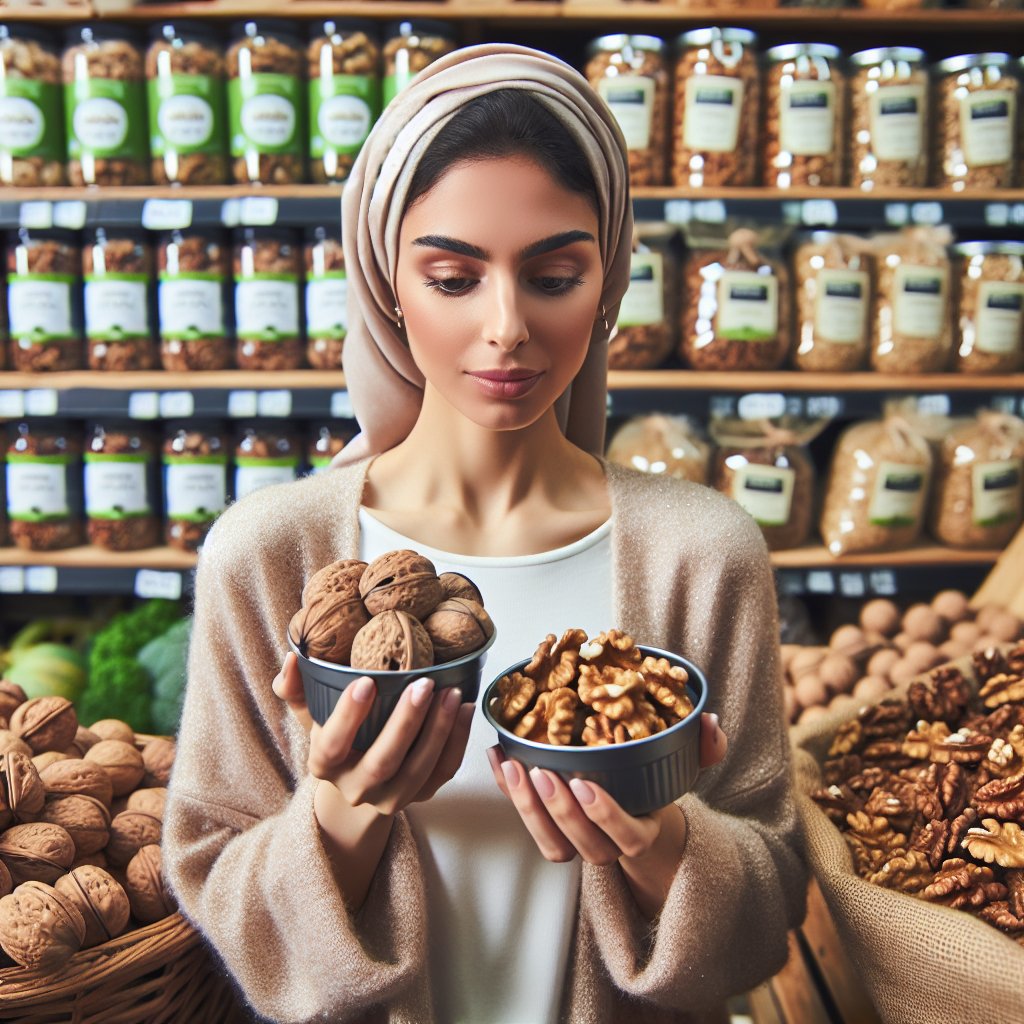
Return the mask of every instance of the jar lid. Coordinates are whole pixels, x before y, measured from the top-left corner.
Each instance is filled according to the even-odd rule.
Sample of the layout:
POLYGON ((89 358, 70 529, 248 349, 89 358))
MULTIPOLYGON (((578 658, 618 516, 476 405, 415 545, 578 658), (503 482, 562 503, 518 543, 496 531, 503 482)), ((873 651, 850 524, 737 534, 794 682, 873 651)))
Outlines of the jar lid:
POLYGON ((330 38, 336 35, 345 35, 355 32, 363 32, 375 42, 378 36, 377 23, 367 18, 332 18, 328 19, 319 19, 312 22, 309 28, 309 37, 311 42, 324 37, 330 38))
POLYGON ((818 57, 837 61, 842 56, 839 48, 831 44, 813 43, 790 43, 772 47, 767 50, 765 56, 771 62, 787 61, 801 56, 818 57))
POLYGON ((54 49, 56 45, 56 37, 53 32, 43 27, 35 25, 18 23, 13 24, 1 23, 0 28, 0 44, 7 40, 29 39, 42 44, 50 49, 54 49))
POLYGON ((940 73, 953 73, 976 67, 1001 67, 1008 66, 1012 60, 1009 54, 1001 52, 968 54, 952 56, 939 61, 935 66, 935 70, 940 73))
POLYGON ((616 52, 628 47, 637 50, 660 53, 665 50, 666 45, 665 41, 657 36, 641 34, 628 34, 621 33, 601 36, 591 41, 587 47, 588 56, 600 52, 616 52))
POLYGON ((64 32, 64 40, 67 47, 82 43, 98 43, 106 41, 127 41, 139 46, 141 42, 141 35, 137 30, 123 26, 113 25, 107 22, 88 22, 69 27, 64 32))
POLYGON ((902 61, 910 63, 924 63, 926 55, 923 50, 915 47, 899 46, 881 47, 862 50, 852 54, 849 59, 851 63, 857 66, 867 66, 876 64, 886 61, 902 61))
POLYGON ((389 39, 397 37, 420 36, 435 36, 450 40, 455 40, 455 30, 451 25, 443 21, 430 19, 390 21, 385 27, 385 37, 389 39))
POLYGON ((300 38, 292 22, 284 19, 270 18, 260 18, 251 20, 237 21, 232 23, 230 27, 230 38, 233 43, 246 38, 256 40, 270 35, 292 43, 296 46, 300 46, 300 38))
POLYGON ((176 39, 188 40, 193 38, 221 45, 221 39, 219 31, 211 25, 200 21, 186 20, 160 21, 152 24, 148 32, 151 43, 161 40, 172 42, 176 39))
POLYGON ((757 41, 756 33, 747 29, 731 27, 712 27, 693 29, 683 33, 677 38, 678 44, 686 46, 699 45, 706 45, 718 40, 726 42, 755 45, 757 41))
POLYGON ((954 253, 965 257, 992 255, 1024 256, 1024 241, 1006 240, 986 240, 982 241, 972 241, 957 243, 952 248, 954 253))

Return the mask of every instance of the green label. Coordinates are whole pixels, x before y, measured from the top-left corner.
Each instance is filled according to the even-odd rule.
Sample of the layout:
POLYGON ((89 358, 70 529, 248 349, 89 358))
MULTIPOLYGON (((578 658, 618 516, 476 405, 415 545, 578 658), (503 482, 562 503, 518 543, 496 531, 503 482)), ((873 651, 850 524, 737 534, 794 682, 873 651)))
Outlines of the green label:
POLYGON ((202 75, 171 75, 149 80, 147 86, 151 153, 155 156, 162 156, 169 151, 184 154, 201 153, 218 154, 224 152, 224 91, 221 79, 202 75))
POLYGON ((357 154, 380 112, 380 85, 377 79, 369 76, 335 75, 313 79, 309 83, 310 119, 310 152, 313 157, 321 158, 328 152, 353 156, 357 154))
POLYGON ((228 84, 228 101, 232 156, 243 156, 247 150, 255 150, 260 153, 301 155, 303 138, 299 129, 302 97, 300 80, 296 77, 282 74, 256 74, 244 79, 231 79, 228 84))
POLYGON ((236 467, 246 467, 250 468, 261 467, 291 467, 293 468, 298 466, 298 458, 285 456, 281 457, 270 457, 264 458, 239 456, 235 460, 236 467))
POLYGON ((406 86, 414 76, 409 72, 386 75, 383 80, 382 100, 384 108, 394 99, 398 92, 406 86))
POLYGON ((38 157, 50 160, 61 160, 65 157, 61 131, 60 90, 59 85, 26 79, 6 77, 0 79, 0 153, 16 157, 38 157))
POLYGON ((90 78, 65 85, 65 107, 69 157, 75 159, 87 154, 100 159, 121 158, 143 160, 147 157, 146 140, 145 92, 143 82, 90 78))
POLYGON ((211 454, 207 455, 178 455, 164 454, 162 460, 165 465, 227 465, 227 456, 211 454))
POLYGON ((150 461, 150 457, 144 454, 132 453, 100 453, 86 452, 83 457, 86 463, 113 463, 117 462, 128 463, 145 463, 150 461))
POLYGON ((71 465, 75 460, 75 456, 68 454, 45 454, 8 452, 7 461, 11 463, 21 463, 28 464, 32 463, 62 465, 71 465))

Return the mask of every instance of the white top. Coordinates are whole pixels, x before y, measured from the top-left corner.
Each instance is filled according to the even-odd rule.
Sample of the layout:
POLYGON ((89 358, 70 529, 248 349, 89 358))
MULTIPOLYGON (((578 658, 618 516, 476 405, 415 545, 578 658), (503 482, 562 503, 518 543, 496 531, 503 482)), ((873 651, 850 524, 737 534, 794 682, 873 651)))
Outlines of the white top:
MULTIPOLYGON (((497 742, 495 732, 483 718, 478 706, 464 761, 454 778, 429 802, 413 804, 406 811, 421 853, 428 900, 430 975, 438 1020, 458 1024, 556 1024, 576 917, 580 863, 558 864, 545 861, 512 805, 497 787, 484 751, 497 742)), ((438 572, 461 571, 477 585, 498 633, 484 666, 480 691, 508 666, 531 655, 544 636, 578 626, 592 636, 614 626, 610 520, 582 539, 555 550, 526 556, 484 557, 442 552, 400 535, 360 508, 360 558, 369 561, 390 550, 412 548, 433 561, 438 572)))

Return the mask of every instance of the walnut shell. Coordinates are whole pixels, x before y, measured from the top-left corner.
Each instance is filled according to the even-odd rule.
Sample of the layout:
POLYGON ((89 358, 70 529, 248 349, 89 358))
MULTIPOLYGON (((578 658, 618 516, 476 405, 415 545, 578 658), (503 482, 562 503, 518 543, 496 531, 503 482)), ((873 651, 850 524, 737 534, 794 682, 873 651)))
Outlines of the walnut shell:
POLYGON ((85 936, 81 947, 87 948, 97 945, 121 934, 127 927, 130 915, 130 906, 127 894, 122 886, 103 868, 91 865, 80 865, 56 881, 54 888, 79 910, 85 923, 85 936))
POLYGON ((159 819, 163 820, 167 791, 165 787, 152 787, 135 790, 127 798, 125 809, 141 811, 159 819))
POLYGON ((15 887, 28 880, 42 881, 50 884, 67 871, 75 856, 75 843, 66 830, 58 825, 46 822, 35 822, 13 826, 0 835, 0 856, 9 870, 15 887))
POLYGON ((70 755, 62 751, 47 751, 32 757, 33 763, 40 773, 48 766, 58 761, 67 760, 71 759, 70 755))
POLYGON ((102 850, 95 853, 78 857, 73 862, 69 870, 73 870, 79 867, 87 865, 97 866, 106 870, 108 867, 108 862, 105 854, 102 850))
POLYGON ((408 670, 427 667, 433 664, 433 651, 430 638, 420 622, 409 613, 397 610, 386 610, 376 615, 357 633, 352 646, 351 664, 353 668, 383 671, 408 670))
POLYGON ((132 858, 142 847, 152 844, 159 844, 162 834, 162 822, 160 818, 142 811, 134 810, 125 810, 115 815, 110 824, 110 837, 104 851, 110 864, 116 867, 127 865, 132 858))
POLYGON ((85 921, 77 907, 50 885, 36 881, 26 881, 0 900, 0 945, 10 958, 23 967, 36 967, 51 971, 58 969, 81 947, 86 933, 85 921))
POLYGON ((125 885, 134 918, 143 923, 150 923, 161 919, 176 911, 176 904, 163 877, 161 851, 159 845, 147 845, 138 851, 128 864, 125 874, 125 885))
POLYGON ((121 740, 102 740, 87 751, 84 759, 100 766, 107 772, 111 782, 113 795, 118 796, 126 794, 139 785, 145 775, 145 768, 141 752, 129 743, 121 740))
POLYGON ((4 862, 0 860, 0 897, 7 896, 13 889, 13 881, 9 870, 4 862))
POLYGON ((485 609, 476 601, 463 598, 451 598, 441 602, 422 623, 432 642, 435 664, 452 661, 480 648, 494 632, 494 625, 485 609))
POLYGON ((145 771, 142 784, 147 787, 164 787, 168 784, 175 755, 176 747, 173 741, 163 738, 154 738, 145 744, 142 750, 142 755, 145 771))
POLYGON ((462 598, 474 601, 482 606, 484 602, 481 593, 472 580, 460 573, 454 572, 444 572, 439 577, 445 599, 456 598, 462 598))
POLYGON ((69 756, 76 758, 80 758, 84 756, 85 752, 98 742, 101 739, 95 733, 80 724, 74 738, 65 751, 69 756))
POLYGON ((359 589, 364 602, 372 616, 387 610, 403 611, 420 620, 426 617, 445 596, 432 561, 409 549, 399 549, 380 556, 368 565, 360 581, 359 589))
POLYGON ((57 696, 45 696, 32 699, 17 706, 10 719, 10 730, 30 746, 34 755, 49 750, 63 750, 74 740, 78 727, 77 715, 71 702, 65 698, 57 696))
POLYGON ((27 700, 24 690, 17 684, 5 679, 0 679, 0 717, 8 721, 16 708, 27 700))
POLYGON ((31 757, 35 753, 28 744, 9 729, 0 729, 0 754, 4 754, 10 751, 15 751, 22 753, 31 757))
POLYGON ((78 794, 54 796, 47 800, 39 820, 58 825, 65 829, 75 843, 75 858, 97 852, 106 846, 110 837, 111 815, 106 805, 94 797, 78 794))
POLYGON ((304 656, 340 664, 349 664, 354 636, 370 620, 370 614, 359 597, 339 598, 335 594, 322 592, 313 595, 307 603, 294 614, 289 624, 289 635, 297 648, 304 656))
POLYGON ((46 798, 45 787, 33 762, 27 755, 14 751, 0 756, 0 828, 6 828, 12 821, 22 823, 37 820, 46 798))
POLYGON ((109 808, 113 797, 113 790, 110 776, 103 766, 90 760, 68 758, 49 765, 42 769, 40 776, 48 796, 79 794, 93 797, 109 808))
POLYGON ((300 602, 305 605, 317 594, 324 592, 332 593, 340 598, 353 597, 360 597, 359 582, 367 566, 366 562, 356 559, 343 559, 330 564, 319 570, 310 577, 303 589, 300 602))
POLYGON ((126 722, 116 719, 102 719, 89 726, 89 731, 102 740, 118 739, 134 746, 135 736, 133 729, 126 722))

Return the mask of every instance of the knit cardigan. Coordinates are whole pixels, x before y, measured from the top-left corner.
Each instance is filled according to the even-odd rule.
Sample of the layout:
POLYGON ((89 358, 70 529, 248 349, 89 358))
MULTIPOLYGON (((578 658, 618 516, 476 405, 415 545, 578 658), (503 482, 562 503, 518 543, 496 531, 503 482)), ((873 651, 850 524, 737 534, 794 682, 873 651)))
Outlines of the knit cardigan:
MULTIPOLYGON (((182 911, 210 943, 255 1011, 275 1021, 387 1021, 393 1024, 427 1024, 434 1020, 427 964, 428 943, 444 939, 431 931, 417 846, 403 813, 399 813, 362 909, 350 914, 337 889, 313 809, 314 780, 307 771, 308 737, 270 686, 286 654, 286 627, 311 573, 334 560, 358 555, 358 517, 368 460, 292 483, 268 486, 235 503, 218 519, 199 557, 188 681, 163 831, 165 871, 182 911)), ((604 464, 611 500, 615 622, 641 642, 683 653, 704 669, 710 685, 706 710, 717 712, 730 743, 725 761, 702 772, 694 790, 680 799, 688 825, 686 846, 665 903, 654 923, 641 917, 619 866, 583 865, 576 930, 562 1001, 562 1019, 573 1024, 717 1020, 726 997, 757 985, 786 962, 788 929, 802 920, 806 879, 781 701, 777 612, 771 567, 759 528, 738 506, 709 488, 604 464)))

